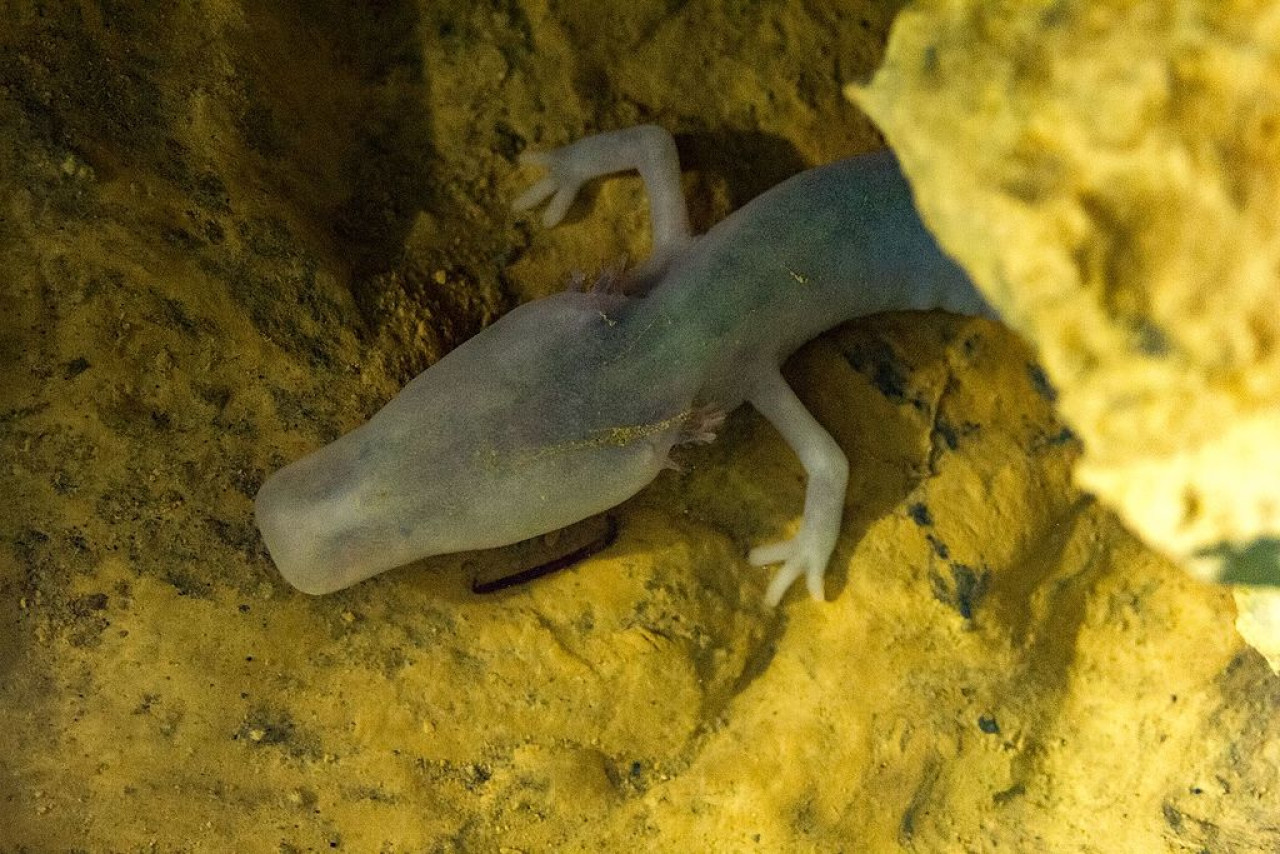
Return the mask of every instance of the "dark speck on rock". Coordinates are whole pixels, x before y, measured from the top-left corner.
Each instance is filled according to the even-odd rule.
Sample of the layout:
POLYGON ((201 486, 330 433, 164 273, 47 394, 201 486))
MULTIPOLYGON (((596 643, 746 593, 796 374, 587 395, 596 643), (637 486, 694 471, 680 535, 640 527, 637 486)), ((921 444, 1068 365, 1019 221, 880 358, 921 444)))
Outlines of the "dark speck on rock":
POLYGON ((889 344, 878 340, 859 344, 844 353, 845 358, 853 369, 865 375, 874 387, 891 402, 899 404, 908 402, 909 367, 902 362, 889 344))
POLYGON ((912 503, 908 509, 908 514, 913 521, 918 525, 922 527, 929 527, 934 524, 931 514, 927 506, 922 502, 912 503))
POLYGON ((1058 395, 1056 390, 1043 370, 1038 364, 1028 363, 1026 367, 1028 377, 1034 389, 1043 399, 1052 404, 1056 403, 1058 395))
POLYGON ((494 128, 496 139, 496 150, 503 158, 510 162, 514 162, 519 154, 527 147, 526 139, 505 122, 499 121, 494 128))
POLYGON ((976 570, 962 563, 952 562, 950 566, 950 578, 946 578, 939 573, 933 573, 931 577, 933 592, 936 599, 952 608, 964 619, 971 620, 979 603, 987 592, 989 581, 989 573, 986 569, 976 570))
POLYGON ((78 357, 64 364, 64 379, 69 380, 79 375, 87 370, 91 367, 91 364, 85 357, 78 357))

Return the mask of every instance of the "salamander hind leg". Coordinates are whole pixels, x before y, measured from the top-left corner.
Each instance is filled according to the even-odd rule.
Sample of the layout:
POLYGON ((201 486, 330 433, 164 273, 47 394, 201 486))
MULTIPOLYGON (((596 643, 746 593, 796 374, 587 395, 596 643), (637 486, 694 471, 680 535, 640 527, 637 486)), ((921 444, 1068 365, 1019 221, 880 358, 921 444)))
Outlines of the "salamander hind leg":
POLYGON ((708 444, 715 441, 717 433, 723 426, 726 416, 725 411, 719 407, 711 406, 702 406, 690 410, 683 419, 677 441, 677 445, 693 445, 708 444))
POLYGON ((748 561, 757 566, 782 563, 767 589, 765 600, 771 606, 777 605, 793 583, 803 575, 809 592, 815 600, 824 600, 824 576, 840 532, 848 474, 848 463, 843 451, 807 410, 774 367, 763 372, 748 400, 778 430, 800 459, 809 475, 801 528, 792 539, 752 549, 748 561))

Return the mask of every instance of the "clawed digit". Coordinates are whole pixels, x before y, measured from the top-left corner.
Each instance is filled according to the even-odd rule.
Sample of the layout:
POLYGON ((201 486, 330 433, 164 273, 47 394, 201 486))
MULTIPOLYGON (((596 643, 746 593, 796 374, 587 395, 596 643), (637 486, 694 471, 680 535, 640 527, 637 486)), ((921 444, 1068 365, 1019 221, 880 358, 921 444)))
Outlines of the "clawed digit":
POLYGON ((549 198, 552 199, 541 216, 544 226, 550 228, 558 224, 567 213, 581 185, 581 180, 573 173, 565 156, 558 149, 553 151, 524 151, 519 157, 519 162, 524 165, 542 166, 550 173, 513 200, 512 207, 518 211, 524 211, 537 206, 549 198))
POLYGON ((765 603, 772 607, 777 605, 794 582, 803 575, 806 580, 806 586, 812 598, 821 601, 825 599, 824 578, 827 559, 815 559, 803 536, 803 532, 792 539, 754 548, 747 558, 752 565, 761 566, 782 562, 782 566, 775 574, 768 587, 765 596, 765 603))

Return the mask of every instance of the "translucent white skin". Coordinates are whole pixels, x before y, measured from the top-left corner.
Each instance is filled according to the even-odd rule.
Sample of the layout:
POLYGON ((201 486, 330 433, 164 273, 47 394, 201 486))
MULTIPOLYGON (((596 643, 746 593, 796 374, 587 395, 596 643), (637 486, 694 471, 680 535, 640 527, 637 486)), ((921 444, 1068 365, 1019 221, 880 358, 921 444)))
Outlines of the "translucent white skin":
POLYGON ((603 294, 566 293, 520 306, 456 349, 413 380, 366 424, 269 477, 255 498, 257 524, 282 575, 299 590, 314 594, 331 592, 424 556, 501 546, 568 525, 620 503, 651 481, 663 467, 684 426, 689 394, 671 396, 671 389, 650 384, 620 397, 616 391, 635 382, 626 363, 620 371, 606 362, 616 349, 609 317, 626 299, 603 294))
POLYGON ((941 308, 965 314, 991 314, 965 274, 939 250, 917 216, 908 186, 888 152, 853 158, 803 173, 770 190, 696 240, 690 232, 674 142, 662 128, 644 126, 591 137, 553 151, 525 154, 523 161, 547 169, 548 175, 514 202, 519 210, 550 200, 542 219, 549 228, 561 221, 584 182, 615 172, 639 170, 650 198, 654 252, 626 278, 630 294, 568 293, 522 305, 426 370, 364 426, 268 478, 256 498, 256 521, 284 578, 305 593, 327 593, 424 556, 504 545, 554 530, 614 506, 641 489, 665 466, 671 446, 697 432, 698 413, 750 404, 775 426, 795 452, 809 475, 802 520, 795 537, 751 550, 753 565, 781 564, 765 595, 775 605, 801 575, 812 597, 822 600, 824 576, 840 530, 848 470, 846 456, 785 383, 778 366, 801 343, 846 319, 882 311, 941 308))

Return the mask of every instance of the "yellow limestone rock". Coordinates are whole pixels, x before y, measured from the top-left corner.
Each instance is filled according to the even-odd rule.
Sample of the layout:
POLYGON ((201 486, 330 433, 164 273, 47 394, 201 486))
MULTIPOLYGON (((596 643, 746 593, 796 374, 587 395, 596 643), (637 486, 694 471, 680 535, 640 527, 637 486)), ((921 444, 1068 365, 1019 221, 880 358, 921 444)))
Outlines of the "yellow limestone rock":
POLYGON ((587 216, 551 231, 528 230, 509 215, 519 144, 547 145, 652 116, 679 134, 696 218, 703 227, 793 171, 875 146, 871 131, 833 81, 875 66, 892 2, 687 4, 634 0, 599 16, 594 2, 315 4, 245 2, 48 4, 19 0, 0 27, 0 464, 6 488, 0 542, 0 851, 489 852, 1164 852, 1280 851, 1280 683, 1227 626, 1229 595, 1189 577, 1127 535, 1110 512, 1069 484, 1079 443, 1057 418, 1031 352, 997 323, 933 313, 880 316, 831 331, 790 360, 787 377, 851 458, 847 514, 824 604, 798 594, 773 612, 759 604, 768 575, 746 565, 748 546, 794 530, 806 487, 800 463, 769 425, 745 408, 618 513, 618 541, 592 559, 528 585, 476 596, 470 584, 537 564, 591 527, 532 544, 423 562, 328 597, 304 597, 282 583, 252 526, 252 495, 267 473, 361 423, 421 368, 507 303, 560 288, 566 271, 642 248, 647 219, 638 178, 603 182, 587 216))
POLYGON ((1274 671, 1280 674, 1280 595, 1271 589, 1252 587, 1238 587, 1235 592, 1235 600, 1239 611, 1236 626, 1241 635, 1265 657, 1274 671))
MULTIPOLYGON (((968 269, 1008 322, 1032 342, 1060 393, 1060 410, 1086 444, 1076 481, 1118 510, 1132 530, 1201 577, 1242 584, 1280 585, 1280 448, 1280 280, 1280 7, 1267 2, 1143 2, 918 2, 897 18, 885 63, 868 87, 849 91, 884 130, 916 188, 923 215, 944 246, 968 269)), ((1239 599, 1241 632, 1280 669, 1280 639, 1276 632, 1280 595, 1264 586, 1239 599)))

